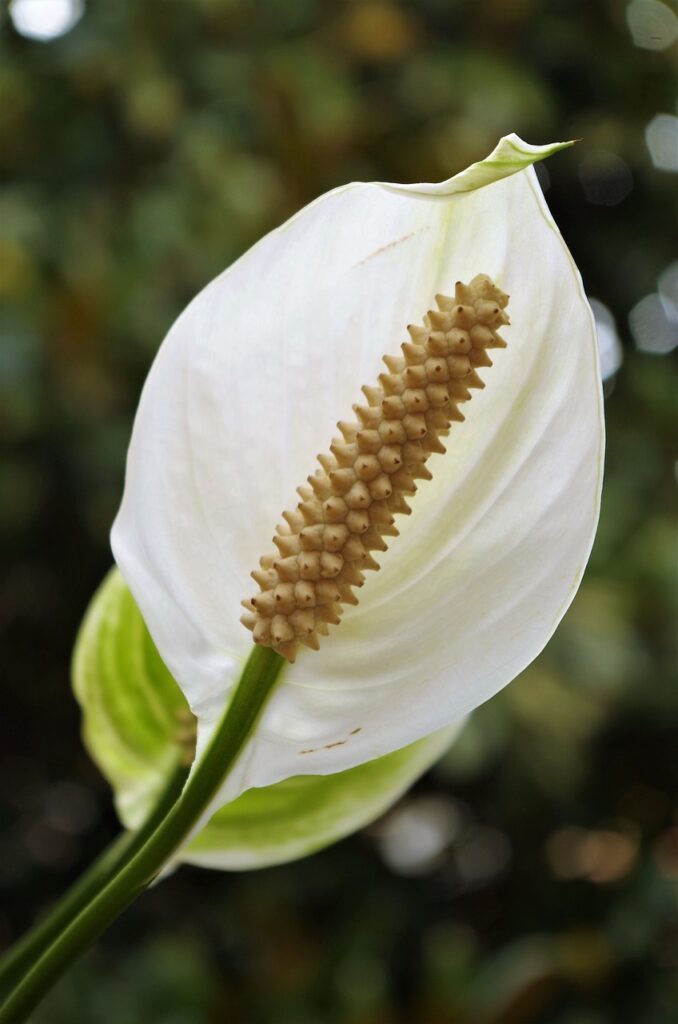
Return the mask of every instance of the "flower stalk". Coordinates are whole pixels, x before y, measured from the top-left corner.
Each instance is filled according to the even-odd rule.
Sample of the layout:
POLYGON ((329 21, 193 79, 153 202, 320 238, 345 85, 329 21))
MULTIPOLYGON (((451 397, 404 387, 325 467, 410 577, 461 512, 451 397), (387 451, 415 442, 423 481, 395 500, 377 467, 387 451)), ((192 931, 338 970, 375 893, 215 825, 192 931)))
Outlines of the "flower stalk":
POLYGON ((275 651, 255 645, 244 668, 237 688, 209 745, 193 769, 183 791, 159 825, 132 857, 108 881, 104 875, 103 883, 77 916, 61 933, 22 979, 0 1009, 0 1024, 21 1024, 61 975, 148 886, 209 812, 212 801, 240 752, 268 698, 285 662, 275 651))

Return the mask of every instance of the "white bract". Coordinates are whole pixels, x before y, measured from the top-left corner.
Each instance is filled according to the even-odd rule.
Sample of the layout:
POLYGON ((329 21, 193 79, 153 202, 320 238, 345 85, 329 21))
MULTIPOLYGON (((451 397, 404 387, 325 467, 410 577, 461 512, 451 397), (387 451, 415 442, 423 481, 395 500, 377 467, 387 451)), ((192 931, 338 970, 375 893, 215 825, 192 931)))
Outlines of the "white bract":
POLYGON ((283 509, 296 505, 295 489, 316 468, 315 454, 327 450, 338 419, 347 418, 363 384, 375 384, 384 353, 398 353, 408 323, 419 323, 438 292, 453 294, 454 283, 485 272, 510 296, 508 342, 484 376, 488 387, 464 408, 466 423, 453 425, 446 454, 431 459, 432 481, 421 485, 409 516, 359 595, 317 653, 302 649, 296 663, 284 670, 261 719, 225 784, 217 803, 293 776, 340 772, 403 747, 457 721, 508 683, 541 651, 570 603, 586 565, 598 516, 603 450, 602 401, 594 325, 579 274, 546 205, 531 165, 563 146, 532 147, 513 135, 503 139, 488 158, 439 185, 351 184, 322 196, 260 242, 202 291, 177 320, 160 349, 143 391, 130 445, 124 499, 113 530, 113 552, 162 656, 199 719, 199 750, 205 746, 251 651, 251 635, 240 623, 240 600, 252 593, 251 571, 265 551, 283 509))

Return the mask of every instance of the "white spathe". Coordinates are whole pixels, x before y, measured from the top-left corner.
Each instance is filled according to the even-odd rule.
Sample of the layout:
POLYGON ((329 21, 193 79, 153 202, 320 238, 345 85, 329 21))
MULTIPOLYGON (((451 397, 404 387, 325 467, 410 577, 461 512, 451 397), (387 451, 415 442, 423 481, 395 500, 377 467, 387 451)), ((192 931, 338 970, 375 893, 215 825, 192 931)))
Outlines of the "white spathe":
POLYGON ((257 590, 248 574, 272 548, 271 537, 284 509, 296 507, 296 489, 316 467, 315 454, 328 450, 337 419, 349 419, 362 385, 375 383, 384 353, 397 354, 409 322, 419 323, 438 292, 453 293, 455 281, 486 272, 510 295, 508 347, 493 354, 494 366, 482 372, 488 387, 463 408, 467 422, 453 425, 446 455, 431 457, 432 482, 421 484, 410 518, 398 517, 400 533, 341 621, 315 652, 302 649, 296 663, 285 670, 255 732, 226 781, 219 803, 293 775, 334 773, 393 751, 458 720, 503 687, 533 660, 553 633, 578 587, 591 547, 598 516, 604 440, 601 389, 594 325, 578 271, 546 206, 531 164, 563 147, 532 147, 513 135, 502 140, 490 157, 440 185, 351 184, 322 196, 262 240, 201 292, 178 319, 160 348, 143 391, 130 445, 124 498, 112 534, 113 552, 161 653, 199 719, 199 748, 204 747, 251 650, 251 635, 240 623, 240 601, 257 590))

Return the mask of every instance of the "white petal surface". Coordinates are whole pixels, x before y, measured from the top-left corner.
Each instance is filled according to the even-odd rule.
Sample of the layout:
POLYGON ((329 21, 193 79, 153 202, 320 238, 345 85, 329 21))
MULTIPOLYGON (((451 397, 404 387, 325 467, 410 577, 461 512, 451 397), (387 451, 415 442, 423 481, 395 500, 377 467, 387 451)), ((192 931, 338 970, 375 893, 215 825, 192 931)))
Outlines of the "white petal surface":
POLYGON ((397 353, 408 322, 420 322, 436 294, 483 271, 510 295, 509 349, 496 352, 494 367, 483 372, 488 387, 465 406, 466 423, 452 427, 447 454, 429 462, 435 479, 421 488, 397 538, 343 620, 317 653, 306 651, 285 672, 251 740, 231 774, 221 800, 295 774, 336 772, 404 746, 460 718, 516 676, 542 649, 571 601, 586 563, 598 515, 603 443, 600 383, 593 322, 576 269, 545 204, 530 164, 560 147, 529 147, 513 135, 483 162, 440 185, 402 186, 357 183, 325 195, 268 236, 203 291, 175 323, 159 352, 144 389, 131 442, 124 499, 113 533, 114 553, 162 655, 200 720, 203 746, 251 647, 250 634, 239 624, 240 600, 253 590, 249 575, 269 543, 283 509, 296 505, 295 487, 315 468, 314 454, 327 450, 338 419, 348 417, 364 383, 375 383, 383 353, 397 353))

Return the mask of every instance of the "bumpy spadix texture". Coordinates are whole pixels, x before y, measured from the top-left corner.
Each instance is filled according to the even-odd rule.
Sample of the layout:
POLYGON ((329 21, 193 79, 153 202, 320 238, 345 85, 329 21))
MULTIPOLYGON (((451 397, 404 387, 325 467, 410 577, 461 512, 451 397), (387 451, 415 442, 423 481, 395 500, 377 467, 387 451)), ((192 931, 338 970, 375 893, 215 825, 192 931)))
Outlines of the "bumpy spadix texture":
POLYGON ((454 296, 436 295, 438 309, 427 312, 422 325, 409 325, 411 342, 402 344, 402 357, 384 356, 388 372, 379 375, 379 386, 362 388, 368 404, 354 405, 355 421, 337 423, 343 438, 334 438, 330 454, 317 457, 321 466, 298 491, 301 501, 293 511, 283 513, 285 524, 277 527, 277 554, 263 556, 252 576, 260 587, 260 594, 243 602, 248 611, 241 620, 260 645, 270 646, 293 662, 300 643, 317 650, 319 633, 328 633, 328 624, 338 624, 345 604, 358 604, 354 588, 363 586, 366 571, 380 569, 372 552, 387 550, 386 537, 398 536, 394 515, 412 512, 406 498, 417 491, 417 481, 433 478, 426 464, 431 454, 447 451, 439 439, 449 433, 451 423, 465 419, 458 406, 471 398, 471 388, 485 387, 475 368, 492 366, 487 349, 507 347, 497 328, 510 322, 505 310, 509 299, 485 274, 477 274, 468 285, 457 281, 454 296))

